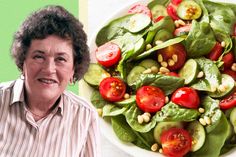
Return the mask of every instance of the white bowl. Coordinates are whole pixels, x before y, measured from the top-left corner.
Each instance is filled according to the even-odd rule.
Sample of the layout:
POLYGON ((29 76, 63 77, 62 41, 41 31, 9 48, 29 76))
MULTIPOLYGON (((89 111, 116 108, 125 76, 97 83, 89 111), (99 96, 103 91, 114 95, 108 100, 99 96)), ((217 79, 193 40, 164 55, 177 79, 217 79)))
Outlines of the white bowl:
MULTIPOLYGON (((103 135, 112 143, 116 146, 123 150, 125 152, 133 156, 138 157, 164 157, 163 155, 159 153, 146 150, 138 147, 131 143, 125 143, 118 139, 113 130, 111 124, 105 121, 101 118, 100 119, 100 128, 103 135)), ((126 6, 127 7, 122 8, 105 21, 104 21, 100 27, 97 27, 97 31, 95 33, 90 39, 89 44, 91 55, 91 60, 92 62, 96 62, 94 54, 95 50, 97 47, 95 43, 96 34, 97 34, 99 30, 113 19, 114 19, 123 15, 127 14, 127 11, 133 3, 130 4, 126 6)), ((89 85, 82 80, 79 84, 80 94, 82 96, 89 100, 93 90, 89 85)), ((231 157, 236 156, 236 147, 229 152, 223 155, 222 157, 231 157)), ((232 3, 236 3, 234 0, 215 0, 213 1, 219 2, 232 3)), ((138 0, 138 1, 134 3, 139 3, 146 4, 151 1, 149 0, 138 0)))

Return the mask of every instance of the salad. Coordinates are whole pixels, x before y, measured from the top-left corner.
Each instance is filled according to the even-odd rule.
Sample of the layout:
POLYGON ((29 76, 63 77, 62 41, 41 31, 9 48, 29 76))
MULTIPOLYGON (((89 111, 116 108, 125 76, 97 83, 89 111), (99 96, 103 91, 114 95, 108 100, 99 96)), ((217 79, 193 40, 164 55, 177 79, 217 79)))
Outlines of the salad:
POLYGON ((236 146, 235 132, 236 128, 236 103, 235 90, 236 68, 235 58, 236 54, 236 33, 235 29, 236 17, 236 4, 219 3, 203 0, 171 0, 158 1, 149 1, 147 6, 141 3, 131 6, 126 15, 120 17, 111 21, 99 31, 96 37, 97 48, 94 53, 98 63, 91 63, 83 79, 94 89, 91 101, 105 120, 109 120, 117 137, 124 142, 129 142, 145 149, 172 157, 191 156, 199 156, 216 157, 229 151, 236 146))

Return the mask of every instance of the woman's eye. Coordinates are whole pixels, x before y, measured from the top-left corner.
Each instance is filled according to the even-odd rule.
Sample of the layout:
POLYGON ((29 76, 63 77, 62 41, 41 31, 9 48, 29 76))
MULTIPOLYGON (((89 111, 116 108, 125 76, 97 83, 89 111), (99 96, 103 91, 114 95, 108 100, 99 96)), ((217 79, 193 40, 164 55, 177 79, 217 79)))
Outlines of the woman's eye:
POLYGON ((44 59, 44 57, 40 55, 36 55, 32 57, 34 58, 33 59, 39 60, 44 59))
POLYGON ((66 62, 66 59, 63 57, 57 57, 56 60, 62 62, 66 62))

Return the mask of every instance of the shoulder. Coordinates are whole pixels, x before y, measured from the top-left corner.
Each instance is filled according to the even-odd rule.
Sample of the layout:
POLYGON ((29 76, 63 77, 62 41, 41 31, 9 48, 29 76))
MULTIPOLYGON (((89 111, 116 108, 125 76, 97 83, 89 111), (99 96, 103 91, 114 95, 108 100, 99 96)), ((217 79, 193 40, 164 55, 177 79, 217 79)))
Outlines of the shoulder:
POLYGON ((76 109, 80 109, 83 108, 83 109, 88 111, 92 113, 97 113, 96 110, 90 102, 84 98, 77 95, 72 92, 68 91, 64 91, 63 94, 65 100, 66 98, 66 101, 70 102, 71 106, 76 109))

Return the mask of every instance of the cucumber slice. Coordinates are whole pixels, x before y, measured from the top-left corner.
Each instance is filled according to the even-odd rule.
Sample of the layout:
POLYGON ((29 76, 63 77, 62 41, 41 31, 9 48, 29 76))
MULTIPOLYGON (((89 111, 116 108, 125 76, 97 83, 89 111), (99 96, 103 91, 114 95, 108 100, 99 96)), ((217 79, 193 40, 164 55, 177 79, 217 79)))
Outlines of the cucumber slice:
POLYGON ((233 78, 230 76, 226 74, 222 74, 222 77, 221 84, 218 88, 215 92, 208 92, 209 96, 213 97, 214 98, 220 98, 225 96, 231 92, 234 88, 234 84, 235 86, 234 82, 235 82, 233 78), (225 89, 222 92, 219 88, 222 84, 223 85, 225 89))
POLYGON ((130 72, 127 77, 127 83, 130 87, 139 77, 139 75, 143 73, 143 71, 144 71, 147 69, 141 66, 135 66, 130 72))
MULTIPOLYGON (((153 18, 154 19, 158 18, 160 16, 168 16, 167 10, 165 6, 158 4, 156 4, 150 7, 150 8, 153 18)), ((154 3, 156 2, 154 1, 153 1, 154 3)))
POLYGON ((185 79, 185 83, 184 81, 185 84, 189 84, 195 81, 196 78, 199 71, 198 65, 196 61, 193 59, 189 59, 180 70, 179 72, 179 76, 184 79, 185 79))
POLYGON ((136 100, 136 95, 131 95, 130 98, 126 99, 125 99, 121 101, 114 102, 115 104, 120 105, 122 106, 131 104, 135 102, 136 100))
POLYGON ((201 15, 202 14, 202 10, 200 6, 194 1, 192 0, 188 0, 186 1, 182 1, 179 5, 177 9, 177 14, 181 19, 185 20, 189 20, 198 19, 201 15))
POLYGON ((139 14, 135 14, 129 18, 131 19, 129 20, 127 25, 125 26, 127 30, 128 29, 130 32, 135 33, 136 33, 142 30, 148 26, 151 22, 151 21, 150 17, 144 14, 143 14, 137 13, 139 14))
POLYGON ((157 63, 158 62, 152 59, 146 59, 142 61, 137 65, 147 68, 146 69, 153 67, 151 66, 156 66, 158 68, 161 66, 157 63))
POLYGON ((159 143, 160 144, 161 144, 160 139, 162 132, 174 127, 179 128, 183 128, 183 124, 180 122, 159 122, 154 129, 154 137, 155 141, 159 143))
POLYGON ((155 36, 153 41, 153 45, 157 45, 156 44, 155 42, 159 40, 159 41, 163 41, 163 42, 168 40, 172 38, 173 38, 173 34, 169 32, 169 31, 165 29, 162 29, 158 31, 155 36))
POLYGON ((230 114, 230 121, 233 126, 235 134, 236 132, 236 107, 234 108, 233 109, 230 114))
POLYGON ((193 139, 194 143, 192 145, 191 151, 194 152, 200 149, 203 145, 205 141, 206 135, 204 128, 198 121, 194 121, 190 123, 187 128, 188 131, 191 135, 193 139))
POLYGON ((100 82, 106 77, 109 77, 110 75, 109 73, 104 70, 101 66, 95 63, 90 63, 89 66, 88 70, 85 74, 83 78, 85 81, 86 82, 91 85, 94 86, 99 86, 100 82))

